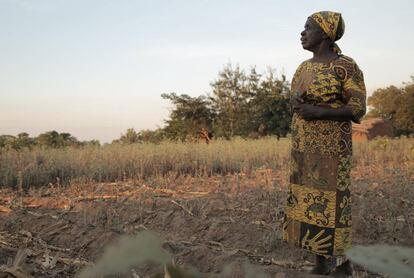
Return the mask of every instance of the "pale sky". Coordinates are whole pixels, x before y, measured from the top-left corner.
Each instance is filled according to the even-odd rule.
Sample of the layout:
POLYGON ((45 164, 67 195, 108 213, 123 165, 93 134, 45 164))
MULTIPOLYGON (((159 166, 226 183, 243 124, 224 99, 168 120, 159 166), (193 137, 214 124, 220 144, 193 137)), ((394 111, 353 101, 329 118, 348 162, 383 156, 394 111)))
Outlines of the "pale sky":
POLYGON ((369 93, 378 88, 390 85, 400 85, 414 74, 414 0, 379 1, 333 0, 317 1, 237 0, 149 0, 145 1, 109 0, 0 0, 0 134, 15 135, 23 131, 35 136, 43 132, 53 130, 70 133, 80 140, 98 139, 102 142, 108 142, 119 137, 127 128, 152 129, 163 125, 163 120, 168 117, 170 104, 159 97, 163 93, 175 92, 197 96, 210 92, 210 85, 224 65, 231 62, 246 69, 255 64, 260 71, 270 66, 290 78, 300 62, 311 57, 311 53, 302 50, 299 39, 306 19, 314 11, 329 10, 341 12, 346 24, 345 35, 338 43, 344 54, 353 57, 364 72, 366 84, 369 93))

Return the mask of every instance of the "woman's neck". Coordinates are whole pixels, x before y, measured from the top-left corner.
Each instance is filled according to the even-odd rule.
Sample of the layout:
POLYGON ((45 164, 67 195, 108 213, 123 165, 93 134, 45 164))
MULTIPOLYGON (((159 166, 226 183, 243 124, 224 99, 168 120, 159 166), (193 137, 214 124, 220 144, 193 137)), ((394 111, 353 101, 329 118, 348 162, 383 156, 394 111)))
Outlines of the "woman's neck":
POLYGON ((323 41, 327 43, 321 43, 317 48, 312 51, 313 53, 313 57, 311 60, 311 61, 316 62, 329 62, 337 58, 338 56, 338 54, 332 50, 330 42, 329 44, 325 41, 323 41))

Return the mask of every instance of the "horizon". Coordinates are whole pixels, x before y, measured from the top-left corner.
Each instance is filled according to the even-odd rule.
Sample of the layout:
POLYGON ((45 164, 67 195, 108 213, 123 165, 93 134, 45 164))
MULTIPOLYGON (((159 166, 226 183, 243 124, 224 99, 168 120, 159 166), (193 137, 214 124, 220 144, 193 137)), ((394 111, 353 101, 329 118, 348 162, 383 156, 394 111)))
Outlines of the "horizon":
POLYGON ((364 72, 368 95, 377 89, 393 85, 399 87, 413 75, 414 53, 414 38, 407 35, 414 24, 414 1, 346 1, 297 1, 293 3, 266 0, 254 3, 246 1, 198 1, 178 0, 165 3, 161 1, 91 1, 43 0, 0 0, 0 88, 0 134, 16 135, 21 132, 26 132, 32 137, 48 131, 68 132, 80 141, 98 139, 102 144, 117 139, 130 127, 137 131, 162 127, 169 114, 170 103, 161 98, 161 94, 173 92, 197 96, 208 93, 212 82, 227 63, 231 62, 245 70, 255 65, 260 73, 268 66, 276 69, 279 75, 285 74, 289 81, 300 62, 309 58, 311 54, 302 49, 299 39, 306 17, 317 10, 332 10, 342 12, 346 27, 344 36, 338 43, 345 55, 353 57, 364 72))

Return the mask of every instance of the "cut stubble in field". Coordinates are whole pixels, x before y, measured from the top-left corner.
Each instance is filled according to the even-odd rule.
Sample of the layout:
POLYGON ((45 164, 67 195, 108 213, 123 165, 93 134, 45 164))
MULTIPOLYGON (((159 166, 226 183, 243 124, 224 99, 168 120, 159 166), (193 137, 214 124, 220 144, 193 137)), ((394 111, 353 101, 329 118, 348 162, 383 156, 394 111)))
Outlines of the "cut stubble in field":
MULTIPOLYGON (((0 265, 6 265, 8 258, 14 258, 20 248, 27 248, 30 252, 21 268, 26 273, 31 273, 36 277, 59 277, 72 276, 84 267, 96 261, 102 253, 105 246, 122 235, 134 235, 143 230, 154 230, 163 240, 163 247, 174 256, 174 263, 185 268, 193 267, 211 277, 220 277, 222 269, 231 269, 229 277, 243 277, 246 261, 259 271, 278 277, 306 277, 304 272, 313 261, 312 256, 300 250, 289 247, 281 239, 281 228, 288 176, 288 147, 285 156, 281 156, 277 167, 253 167, 251 172, 240 171, 232 173, 198 175, 169 173, 141 178, 131 178, 115 182, 73 182, 66 186, 56 183, 40 187, 31 187, 21 192, 6 188, 0 190, 0 206, 9 210, 0 213, 0 265), (46 264, 46 258, 56 258, 54 265, 46 264)), ((394 245, 414 246, 414 210, 413 201, 414 155, 412 138, 399 140, 377 141, 355 145, 354 167, 352 174, 354 244, 388 243, 394 245)), ((134 271, 142 277, 162 271, 156 266, 146 264, 135 266, 134 271)), ((376 277, 358 268, 357 277, 376 277)), ((263 143, 258 140, 245 144, 263 143)), ((132 277, 130 273, 120 277, 132 277)), ((226 158, 234 162, 236 158, 226 158)), ((183 158, 183 164, 189 162, 183 158)))

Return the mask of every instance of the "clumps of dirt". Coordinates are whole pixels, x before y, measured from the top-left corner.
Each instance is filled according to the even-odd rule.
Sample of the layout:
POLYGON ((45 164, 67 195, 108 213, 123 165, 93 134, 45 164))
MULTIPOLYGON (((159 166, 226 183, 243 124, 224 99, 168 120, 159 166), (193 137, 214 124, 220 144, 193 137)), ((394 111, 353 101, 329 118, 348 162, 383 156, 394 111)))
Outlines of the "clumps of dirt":
MULTIPOLYGON (((152 230, 163 239, 163 248, 173 255, 175 264, 187 269, 194 268, 208 277, 223 277, 223 270, 230 277, 242 277, 250 271, 263 272, 273 277, 306 277, 305 270, 311 266, 313 259, 310 254, 286 245, 281 239, 281 224, 286 194, 283 190, 272 187, 270 182, 268 186, 250 181, 225 184, 218 182, 205 183, 195 180, 186 187, 173 185, 167 188, 155 188, 140 184, 132 183, 74 185, 70 187, 41 189, 25 194, 4 190, 0 192, 0 206, 8 208, 9 212, 0 212, 0 275, 13 277, 72 277, 83 268, 93 264, 102 254, 105 247, 122 235, 135 235, 144 230, 152 230)), ((384 180, 374 186, 365 180, 354 185, 354 238, 356 243, 387 243, 414 246, 414 236, 412 232, 414 220, 414 209, 406 194, 414 194, 413 189, 397 189, 384 180)), ((159 267, 148 265, 140 265, 131 270, 140 277, 148 277, 159 271, 159 267)), ((135 277, 130 272, 121 277, 135 277)))

